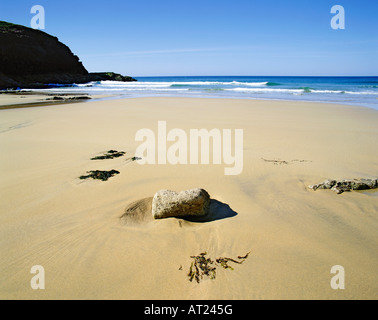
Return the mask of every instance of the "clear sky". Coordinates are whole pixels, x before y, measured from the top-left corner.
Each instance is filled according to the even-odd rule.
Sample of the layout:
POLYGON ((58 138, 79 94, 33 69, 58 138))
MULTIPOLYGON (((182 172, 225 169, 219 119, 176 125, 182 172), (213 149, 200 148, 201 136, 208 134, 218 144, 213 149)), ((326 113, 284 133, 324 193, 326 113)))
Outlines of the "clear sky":
POLYGON ((177 0, 112 0, 102 1, 66 0, 62 1, 40 0, 0 0, 0 20, 29 26, 32 16, 30 10, 33 5, 41 5, 45 8, 46 32, 57 37, 79 56, 88 71, 111 71, 133 76, 156 76, 247 75, 277 75, 281 76, 308 75, 365 75, 378 76, 378 0, 177 0), (335 30, 331 28, 331 8, 335 5, 342 5, 345 10, 345 30, 335 30))

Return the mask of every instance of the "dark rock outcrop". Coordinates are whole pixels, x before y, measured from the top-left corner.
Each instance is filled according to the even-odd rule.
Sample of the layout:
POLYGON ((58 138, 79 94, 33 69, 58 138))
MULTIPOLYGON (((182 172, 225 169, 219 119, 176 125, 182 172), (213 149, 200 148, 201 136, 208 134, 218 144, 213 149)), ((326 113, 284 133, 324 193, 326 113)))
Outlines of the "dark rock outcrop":
POLYGON ((22 26, 0 21, 0 89, 31 88, 44 88, 51 84, 60 84, 67 85, 75 83, 85 83, 93 81, 111 80, 120 81, 136 81, 135 79, 111 72, 99 73, 88 73, 82 63, 77 56, 72 53, 70 49, 56 38, 42 31, 29 28, 22 26))
POLYGON ((322 183, 308 186, 309 188, 315 191, 319 189, 329 189, 339 194, 350 191, 355 190, 361 190, 378 189, 378 179, 355 179, 353 180, 345 180, 341 181, 331 180, 327 180, 322 183))

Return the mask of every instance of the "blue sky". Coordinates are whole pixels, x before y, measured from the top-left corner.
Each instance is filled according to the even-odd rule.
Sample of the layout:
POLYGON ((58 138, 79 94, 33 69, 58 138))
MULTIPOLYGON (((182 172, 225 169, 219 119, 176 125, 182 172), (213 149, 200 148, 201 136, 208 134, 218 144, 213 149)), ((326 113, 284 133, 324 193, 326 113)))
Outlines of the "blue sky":
POLYGON ((378 76, 378 1, 374 0, 230 0, 156 0, 82 1, 2 0, 0 6, 0 19, 28 26, 33 16, 30 12, 32 5, 41 5, 45 8, 46 20, 46 32, 57 37, 79 56, 88 71, 111 71, 134 76, 145 76, 244 75, 277 75, 281 76, 308 75, 365 75, 378 76), (332 16, 330 12, 332 5, 341 5, 345 8, 346 30, 333 30, 330 25, 332 16))

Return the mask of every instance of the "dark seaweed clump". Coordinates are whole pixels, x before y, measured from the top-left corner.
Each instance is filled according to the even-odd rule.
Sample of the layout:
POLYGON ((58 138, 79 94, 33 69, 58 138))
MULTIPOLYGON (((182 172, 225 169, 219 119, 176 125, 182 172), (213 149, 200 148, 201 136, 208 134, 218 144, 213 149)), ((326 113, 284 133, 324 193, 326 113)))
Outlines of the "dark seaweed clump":
POLYGON ((124 156, 126 153, 122 151, 111 150, 106 152, 108 153, 103 154, 105 155, 95 157, 90 160, 102 160, 118 158, 124 156))
POLYGON ((250 252, 243 256, 238 256, 237 260, 230 258, 225 257, 221 257, 215 260, 215 262, 209 258, 206 258, 207 252, 204 252, 197 256, 190 256, 195 261, 192 261, 188 275, 189 279, 191 282, 195 279, 198 284, 205 276, 206 276, 213 280, 216 278, 216 265, 219 265, 225 269, 235 270, 234 268, 227 263, 232 262, 238 264, 242 264, 249 256, 250 252))
POLYGON ((116 170, 106 171, 94 170, 96 171, 89 171, 90 174, 85 176, 81 176, 80 179, 82 180, 91 178, 97 180, 107 181, 107 180, 115 175, 120 174, 120 172, 116 170))
POLYGON ((211 279, 215 279, 216 277, 216 267, 211 266, 215 263, 210 258, 206 258, 207 252, 203 253, 202 253, 198 256, 191 256, 191 258, 195 260, 191 263, 190 269, 188 275, 190 281, 192 282, 194 278, 198 284, 202 278, 203 280, 203 276, 207 276, 211 279))

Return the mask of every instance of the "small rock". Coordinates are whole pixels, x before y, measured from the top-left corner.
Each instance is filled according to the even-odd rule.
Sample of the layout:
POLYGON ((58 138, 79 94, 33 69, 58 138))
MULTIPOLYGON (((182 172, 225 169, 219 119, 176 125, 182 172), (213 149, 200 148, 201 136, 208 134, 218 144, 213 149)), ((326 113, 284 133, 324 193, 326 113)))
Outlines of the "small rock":
POLYGON ((332 180, 327 180, 322 183, 314 185, 310 185, 309 188, 315 191, 318 189, 329 189, 339 194, 344 192, 348 192, 354 190, 365 190, 374 189, 378 188, 378 179, 356 179, 352 180, 344 180, 340 181, 332 180))
POLYGON ((210 197, 206 191, 202 189, 193 189, 191 190, 183 191, 178 193, 170 190, 162 190, 157 192, 153 198, 152 207, 152 214, 155 219, 162 219, 172 217, 205 216, 209 213, 210 197))
POLYGON ((309 186, 309 188, 314 190, 315 192, 318 189, 331 189, 336 185, 337 181, 335 180, 329 180, 329 179, 324 182, 319 184, 309 186))
POLYGON ((72 101, 81 100, 89 100, 92 98, 88 96, 72 96, 74 97, 69 97, 68 100, 74 100, 72 101))
POLYGON ((54 96, 53 98, 49 99, 46 100, 55 100, 53 101, 60 100, 65 100, 65 98, 61 96, 54 96))

